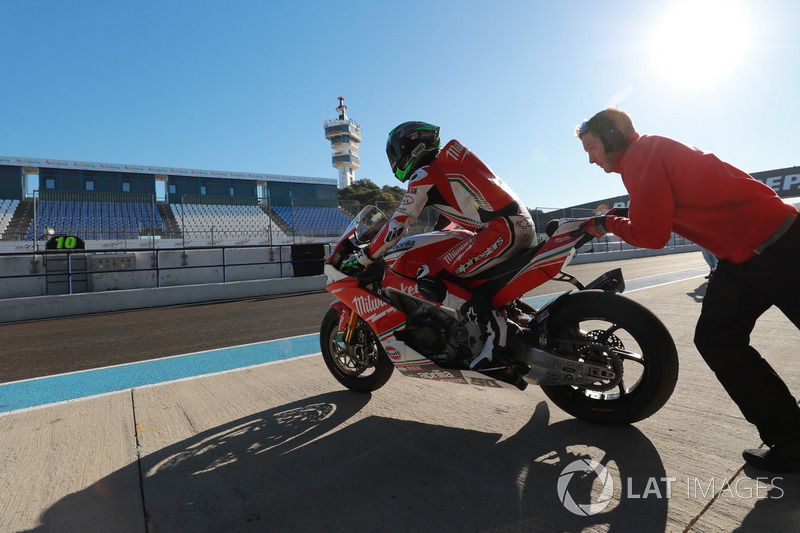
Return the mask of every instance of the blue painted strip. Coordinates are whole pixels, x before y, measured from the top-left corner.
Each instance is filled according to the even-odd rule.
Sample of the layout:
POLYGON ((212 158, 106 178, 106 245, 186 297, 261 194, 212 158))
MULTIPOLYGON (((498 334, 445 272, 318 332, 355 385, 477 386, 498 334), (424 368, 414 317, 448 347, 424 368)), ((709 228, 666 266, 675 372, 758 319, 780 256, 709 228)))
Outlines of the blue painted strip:
POLYGON ((0 385, 0 413, 143 386, 219 372, 307 355, 319 352, 319 334, 312 334, 298 337, 263 342, 255 344, 196 353, 161 359, 59 375, 0 385))

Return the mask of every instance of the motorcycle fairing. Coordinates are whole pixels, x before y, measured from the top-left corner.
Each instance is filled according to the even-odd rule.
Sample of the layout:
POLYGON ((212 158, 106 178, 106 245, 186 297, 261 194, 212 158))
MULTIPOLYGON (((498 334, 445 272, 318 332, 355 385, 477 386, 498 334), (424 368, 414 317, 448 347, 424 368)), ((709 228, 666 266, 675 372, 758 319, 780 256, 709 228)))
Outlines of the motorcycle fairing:
POLYGON ((558 276, 563 266, 568 263, 574 253, 575 243, 582 237, 571 232, 579 226, 579 222, 563 224, 552 237, 540 245, 527 251, 499 266, 486 272, 484 276, 491 279, 478 289, 485 294, 490 295, 492 304, 497 308, 507 305, 528 291, 558 276))
POLYGON ((395 337, 395 333, 406 328, 407 316, 385 299, 381 298, 359 286, 359 282, 354 278, 347 277, 329 284, 328 290, 344 303, 344 307, 335 302, 331 306, 340 311, 340 329, 347 321, 346 317, 341 317, 342 314, 349 315, 350 310, 354 310, 375 334, 389 357, 395 365, 404 363, 423 364, 433 363, 428 359, 395 337))
POLYGON ((471 232, 462 230, 450 230, 448 231, 437 231, 415 235, 403 238, 390 250, 384 256, 385 263, 396 273, 403 276, 416 279, 420 274, 420 269, 427 267, 429 274, 435 274, 442 268, 438 255, 445 253, 472 234, 471 232))

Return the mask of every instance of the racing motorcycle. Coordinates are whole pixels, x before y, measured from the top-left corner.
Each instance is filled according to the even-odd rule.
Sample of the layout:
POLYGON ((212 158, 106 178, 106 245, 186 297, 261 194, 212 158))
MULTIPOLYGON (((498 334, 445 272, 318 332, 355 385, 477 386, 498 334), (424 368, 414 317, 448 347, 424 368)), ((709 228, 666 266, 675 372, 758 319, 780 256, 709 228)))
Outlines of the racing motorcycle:
POLYGON ((665 404, 673 392, 678 376, 678 358, 673 339, 661 321, 645 307, 621 295, 625 287, 621 269, 613 269, 586 285, 562 270, 580 246, 592 239, 579 227, 585 219, 559 219, 548 223, 548 238, 501 264, 468 279, 430 273, 431 249, 442 250, 443 240, 454 247, 470 234, 462 230, 436 231, 407 236, 363 272, 348 276, 340 270, 343 260, 369 243, 388 219, 376 206, 367 206, 356 216, 325 261, 326 289, 336 298, 322 321, 320 336, 321 351, 327 367, 338 381, 352 391, 368 392, 377 390, 389 380, 395 368, 405 376, 483 387, 514 387, 524 391, 528 384, 539 385, 550 400, 574 417, 600 423, 615 424, 632 423, 651 416, 665 404), (508 340, 501 356, 495 356, 486 368, 469 368, 489 337, 488 311, 494 308, 509 326, 508 340), (571 284, 569 289, 537 309, 525 300, 524 294, 551 279, 571 284))

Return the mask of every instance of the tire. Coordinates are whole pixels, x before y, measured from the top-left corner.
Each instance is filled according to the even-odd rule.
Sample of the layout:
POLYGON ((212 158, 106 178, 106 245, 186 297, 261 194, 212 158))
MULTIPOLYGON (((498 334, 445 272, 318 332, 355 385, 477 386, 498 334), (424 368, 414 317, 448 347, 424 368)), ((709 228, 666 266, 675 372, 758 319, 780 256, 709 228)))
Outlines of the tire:
POLYGON ((587 290, 568 295, 558 302, 549 319, 548 330, 556 351, 563 356, 578 358, 602 358, 604 354, 612 353, 617 355, 614 364, 618 382, 598 383, 596 387, 561 385, 542 385, 543 391, 553 403, 576 418, 604 424, 627 424, 642 420, 656 413, 669 400, 677 382, 679 363, 674 341, 663 323, 645 307, 616 293, 592 290, 587 290))
POLYGON ((348 389, 358 392, 369 392, 380 389, 390 378, 395 367, 371 330, 363 320, 359 319, 357 328, 353 335, 355 355, 345 350, 343 343, 337 342, 336 337, 339 321, 339 312, 332 308, 327 313, 323 319, 320 334, 320 343, 322 355, 326 365, 333 376, 348 389))

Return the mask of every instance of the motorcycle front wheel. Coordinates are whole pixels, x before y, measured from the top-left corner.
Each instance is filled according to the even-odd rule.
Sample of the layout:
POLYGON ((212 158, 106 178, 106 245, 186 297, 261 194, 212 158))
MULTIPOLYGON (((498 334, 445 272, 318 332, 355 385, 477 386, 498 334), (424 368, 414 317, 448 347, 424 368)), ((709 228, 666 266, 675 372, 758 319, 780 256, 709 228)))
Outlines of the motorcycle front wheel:
POLYGON ((390 379, 394 366, 372 331, 364 321, 359 319, 357 327, 353 334, 351 345, 347 345, 336 339, 340 313, 332 307, 323 318, 320 334, 320 342, 321 352, 326 365, 333 376, 348 389, 358 392, 369 392, 379 389, 390 379))
POLYGON ((616 377, 587 385, 542 385, 542 391, 559 407, 576 418, 607 424, 625 424, 639 421, 656 413, 669 399, 677 382, 679 362, 673 339, 661 321, 645 307, 621 295, 605 291, 588 290, 569 294, 553 309, 548 328, 556 350, 559 354, 582 361, 586 360, 607 365, 616 377))

